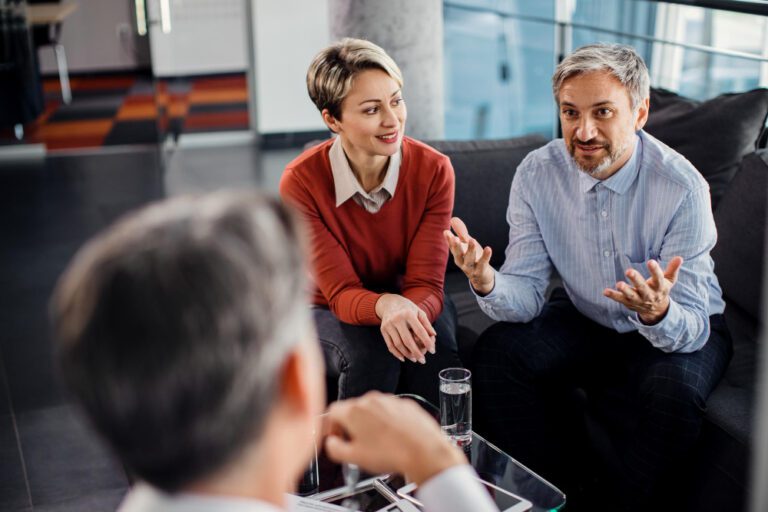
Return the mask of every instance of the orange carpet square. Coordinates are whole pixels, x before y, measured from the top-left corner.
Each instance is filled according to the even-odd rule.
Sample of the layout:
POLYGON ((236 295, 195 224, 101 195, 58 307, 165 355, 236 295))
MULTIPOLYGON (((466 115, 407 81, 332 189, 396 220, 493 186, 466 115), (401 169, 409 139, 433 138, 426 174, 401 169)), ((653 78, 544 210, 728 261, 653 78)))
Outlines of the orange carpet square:
POLYGON ((106 136, 113 124, 113 119, 100 120, 71 121, 51 123, 41 126, 35 130, 35 136, 50 141, 58 139, 63 139, 79 137, 87 137, 106 136))
POLYGON ((132 103, 125 102, 118 111, 116 117, 117 120, 129 120, 152 119, 156 117, 158 113, 157 106, 153 103, 132 103))
POLYGON ((193 84, 193 90, 227 89, 247 89, 247 83, 246 78, 243 74, 242 76, 223 77, 196 79, 193 84))
POLYGON ((184 124, 185 128, 198 129, 209 128, 222 128, 226 127, 235 128, 248 126, 248 111, 234 111, 232 112, 208 113, 191 114, 187 117, 184 124))
POLYGON ((229 88, 221 88, 223 89, 201 90, 193 89, 189 95, 189 102, 198 104, 203 103, 224 103, 247 102, 248 98, 247 89, 229 88))

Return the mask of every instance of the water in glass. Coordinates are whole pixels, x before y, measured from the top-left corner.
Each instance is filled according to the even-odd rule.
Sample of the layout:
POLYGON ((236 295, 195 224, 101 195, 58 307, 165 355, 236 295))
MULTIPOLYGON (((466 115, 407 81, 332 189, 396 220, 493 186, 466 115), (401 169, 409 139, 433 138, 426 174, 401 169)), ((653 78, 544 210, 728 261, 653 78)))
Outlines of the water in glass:
POLYGON ((440 382, 440 402, 441 426, 444 433, 459 447, 463 447, 471 443, 472 408, 471 399, 471 385, 467 382, 440 382))

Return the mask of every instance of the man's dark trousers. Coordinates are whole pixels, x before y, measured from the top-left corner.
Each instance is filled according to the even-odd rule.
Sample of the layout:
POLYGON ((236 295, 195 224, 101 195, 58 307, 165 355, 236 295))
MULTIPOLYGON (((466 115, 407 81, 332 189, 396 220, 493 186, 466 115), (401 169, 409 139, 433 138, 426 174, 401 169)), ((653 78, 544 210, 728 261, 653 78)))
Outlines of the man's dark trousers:
POLYGON ((707 398, 721 378, 732 355, 731 339, 721 314, 710 317, 711 337, 701 350, 691 353, 664 353, 635 331, 622 334, 594 322, 577 311, 563 289, 557 289, 537 319, 524 324, 501 322, 493 325, 480 336, 473 354, 476 430, 518 460, 554 483, 567 489, 572 488, 584 461, 575 460, 578 446, 584 444, 583 421, 573 408, 574 389, 581 388, 589 394, 616 393, 623 398, 622 425, 631 425, 629 432, 618 433, 611 440, 618 456, 609 471, 615 479, 615 491, 627 500, 627 508, 641 507, 650 500, 666 470, 690 449, 699 435, 707 398))

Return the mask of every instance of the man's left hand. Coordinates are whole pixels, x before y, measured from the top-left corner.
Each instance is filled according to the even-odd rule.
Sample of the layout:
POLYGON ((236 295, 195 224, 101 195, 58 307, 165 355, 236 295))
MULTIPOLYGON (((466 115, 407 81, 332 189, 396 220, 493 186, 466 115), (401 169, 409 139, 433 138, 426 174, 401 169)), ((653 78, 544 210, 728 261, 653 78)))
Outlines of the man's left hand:
POLYGON ((680 268, 683 262, 683 257, 677 256, 670 260, 666 270, 662 270, 660 264, 654 260, 650 260, 646 263, 652 277, 646 280, 640 273, 633 269, 628 269, 625 274, 634 287, 625 282, 616 283, 616 289, 606 288, 603 293, 608 297, 624 305, 629 309, 636 312, 643 323, 647 325, 653 325, 661 321, 665 316, 669 308, 670 301, 669 294, 677 280, 680 268))

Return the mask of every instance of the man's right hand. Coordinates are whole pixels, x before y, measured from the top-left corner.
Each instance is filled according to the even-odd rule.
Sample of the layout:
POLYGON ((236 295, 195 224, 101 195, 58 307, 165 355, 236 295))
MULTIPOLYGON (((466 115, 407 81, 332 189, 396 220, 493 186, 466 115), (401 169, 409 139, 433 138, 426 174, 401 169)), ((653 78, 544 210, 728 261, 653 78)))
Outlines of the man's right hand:
POLYGON ((407 479, 419 485, 452 466, 469 463, 463 453, 450 443, 435 420, 412 400, 383 394, 373 391, 361 397, 334 402, 324 417, 323 431, 330 433, 325 442, 326 452, 332 460, 357 464, 371 473, 383 473, 396 472, 405 475, 407 479))
POLYGON ((495 274, 489 262, 492 254, 491 247, 482 248, 477 241, 470 236, 466 226, 460 218, 454 216, 449 223, 456 235, 445 229, 444 234, 455 263, 466 275, 475 291, 482 296, 486 295, 493 290, 495 282, 495 274))

